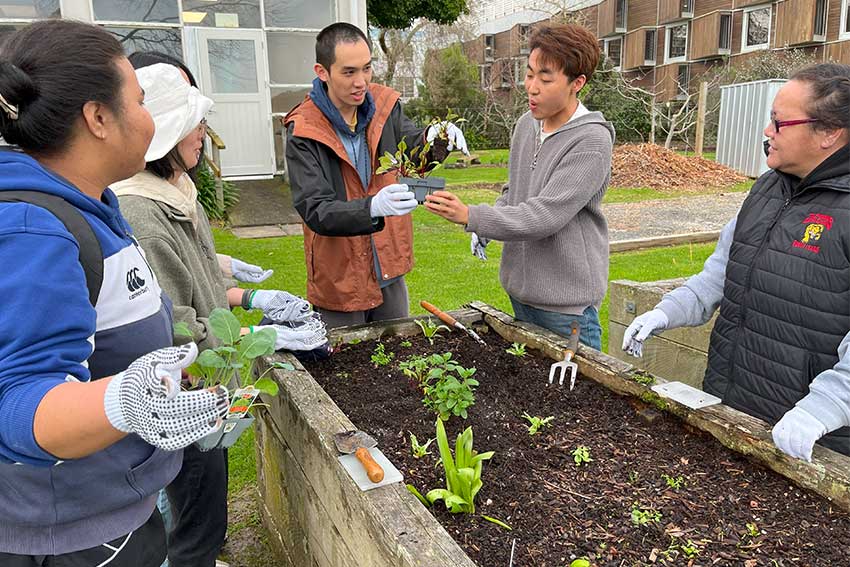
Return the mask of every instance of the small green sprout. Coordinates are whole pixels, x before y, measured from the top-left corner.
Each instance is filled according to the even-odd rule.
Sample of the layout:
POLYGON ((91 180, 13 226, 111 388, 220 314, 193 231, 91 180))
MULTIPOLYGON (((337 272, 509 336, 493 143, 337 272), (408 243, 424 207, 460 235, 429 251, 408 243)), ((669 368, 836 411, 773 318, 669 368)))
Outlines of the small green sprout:
POLYGON ((545 418, 529 415, 526 411, 520 416, 529 421, 530 425, 527 427, 529 435, 536 435, 543 427, 550 426, 550 423, 554 420, 554 416, 549 416, 545 418))
POLYGON ((526 348, 526 344, 522 343, 513 342, 511 347, 507 348, 505 352, 512 355, 520 358, 526 356, 527 352, 526 348))
POLYGON ((589 463, 593 460, 590 456, 590 452, 589 448, 583 445, 579 445, 571 452, 576 466, 580 466, 583 464, 589 463))
POLYGON ((418 459, 423 457, 431 453, 427 450, 429 446, 435 439, 429 439, 424 445, 420 445, 415 435, 409 431, 412 453, 413 457, 418 459))
POLYGON ((634 526, 644 526, 651 523, 659 523, 662 517, 660 512, 650 507, 643 507, 636 503, 635 503, 631 510, 631 520, 634 526))
POLYGON ((684 486, 685 482, 684 477, 680 475, 675 477, 672 477, 666 474, 661 475, 666 482, 667 486, 677 491, 684 486))
POLYGON ((416 324, 420 327, 424 335, 428 340, 431 345, 433 345, 440 332, 444 330, 447 331, 451 330, 447 326, 434 323, 432 319, 428 318, 427 320, 415 320, 416 324))
POLYGON ((393 352, 385 352, 385 347, 383 343, 378 343, 373 353, 370 358, 375 367, 384 366, 388 365, 392 361, 395 356, 393 352))

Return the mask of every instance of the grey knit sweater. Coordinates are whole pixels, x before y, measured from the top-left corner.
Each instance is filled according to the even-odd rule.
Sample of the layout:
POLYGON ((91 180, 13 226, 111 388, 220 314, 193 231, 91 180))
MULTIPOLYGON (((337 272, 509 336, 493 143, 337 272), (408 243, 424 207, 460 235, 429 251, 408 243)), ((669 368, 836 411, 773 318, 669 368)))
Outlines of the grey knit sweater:
POLYGON ((495 206, 477 205, 469 207, 468 231, 505 242, 500 269, 501 284, 512 298, 536 308, 570 314, 581 314, 589 305, 599 308, 607 289, 609 251, 607 224, 600 207, 610 179, 612 150, 615 135, 613 127, 599 112, 591 112, 565 124, 539 144, 539 123, 528 112, 519 119, 512 138, 509 161, 509 182, 495 206))

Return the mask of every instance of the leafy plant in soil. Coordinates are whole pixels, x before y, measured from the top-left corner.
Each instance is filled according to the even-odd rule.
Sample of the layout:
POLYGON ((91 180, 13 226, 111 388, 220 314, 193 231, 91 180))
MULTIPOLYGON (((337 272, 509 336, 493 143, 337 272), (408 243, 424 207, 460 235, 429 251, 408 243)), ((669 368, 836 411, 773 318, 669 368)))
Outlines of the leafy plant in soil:
POLYGON ((593 460, 590 456, 590 452, 589 448, 583 445, 579 445, 571 452, 576 466, 580 466, 583 464, 587 464, 593 460))
POLYGON ((374 173, 380 174, 397 171, 400 177, 404 177, 416 179, 422 179, 432 174, 441 166, 441 162, 429 160, 429 153, 432 147, 432 143, 427 143, 423 146, 417 146, 408 152, 408 147, 406 142, 403 138, 398 144, 395 154, 387 152, 379 158, 380 167, 374 173))
POLYGON ((434 323, 432 319, 428 318, 427 320, 415 320, 416 324, 420 327, 424 335, 428 340, 431 345, 433 345, 440 332, 444 330, 447 331, 451 330, 447 326, 434 323))
POLYGON ((630 516, 632 524, 636 526, 644 526, 651 523, 658 523, 661 519, 661 513, 653 508, 642 506, 636 503, 632 507, 630 516))
POLYGON ((384 366, 388 365, 392 361, 395 356, 394 352, 385 352, 385 346, 383 343, 379 343, 374 350, 373 354, 371 356, 371 360, 375 367, 384 366))
POLYGON ((446 489, 434 489, 428 492, 425 498, 433 504, 436 500, 443 500, 448 510, 452 513, 475 513, 475 507, 474 500, 483 485, 481 478, 483 462, 492 458, 494 451, 479 453, 473 449, 473 436, 472 427, 467 427, 456 439, 454 459, 450 448, 442 419, 437 419, 436 424, 436 437, 445 475, 446 483, 446 489))
POLYGON ((444 368, 432 368, 429 374, 429 380, 434 376, 437 382, 425 386, 423 404, 437 413, 441 421, 446 421, 453 415, 466 419, 468 415, 467 409, 474 404, 474 390, 480 383, 471 376, 476 372, 475 368, 467 369, 455 364, 454 371, 458 374, 458 378, 444 368))
POLYGON ((684 477, 680 475, 675 477, 672 477, 666 474, 661 475, 665 481, 667 486, 674 490, 678 490, 684 486, 685 482, 684 477))
POLYGON ((411 432, 409 432, 413 458, 421 458, 431 453, 427 450, 429 446, 434 440, 433 438, 428 440, 424 445, 420 445, 415 435, 411 432))
POLYGON ((527 428, 530 436, 538 433, 543 427, 550 426, 550 423, 554 420, 554 416, 549 416, 545 418, 529 415, 526 411, 521 416, 531 424, 527 428))
POLYGON ((512 355, 520 358, 526 356, 527 353, 525 344, 521 343, 514 342, 511 347, 507 348, 505 352, 512 355))
MULTIPOLYGON (((210 332, 219 340, 220 346, 204 350, 199 355, 195 362, 186 369, 193 387, 201 386, 208 388, 218 385, 233 386, 234 380, 239 388, 253 387, 263 393, 274 396, 278 395, 278 384, 265 375, 273 368, 282 367, 284 363, 274 364, 255 380, 254 369, 258 357, 273 354, 277 333, 272 329, 262 329, 257 332, 241 335, 241 323, 228 309, 216 308, 211 313, 209 319, 210 332)), ((177 323, 174 328, 175 334, 182 336, 192 336, 185 323, 177 323)))

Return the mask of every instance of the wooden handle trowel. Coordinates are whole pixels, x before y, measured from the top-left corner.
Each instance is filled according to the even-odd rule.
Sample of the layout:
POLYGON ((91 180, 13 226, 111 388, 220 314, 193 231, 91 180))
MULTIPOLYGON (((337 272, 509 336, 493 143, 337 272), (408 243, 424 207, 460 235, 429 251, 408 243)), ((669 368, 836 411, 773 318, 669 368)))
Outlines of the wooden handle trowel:
POLYGON ((376 447, 377 443, 374 438, 362 431, 356 430, 350 430, 334 434, 333 439, 338 451, 345 454, 354 454, 363 466, 370 481, 374 483, 380 483, 384 478, 384 470, 372 457, 368 449, 376 447))

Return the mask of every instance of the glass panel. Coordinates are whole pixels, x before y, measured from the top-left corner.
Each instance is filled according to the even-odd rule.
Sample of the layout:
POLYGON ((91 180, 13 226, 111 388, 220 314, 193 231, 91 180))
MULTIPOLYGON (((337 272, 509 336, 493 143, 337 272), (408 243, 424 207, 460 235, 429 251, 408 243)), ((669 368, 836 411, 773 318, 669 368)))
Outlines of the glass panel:
POLYGON ((92 0, 95 20, 104 21, 167 23, 179 23, 178 0, 92 0))
POLYGON ((655 30, 647 30, 645 35, 645 39, 644 54, 645 61, 655 61, 656 39, 656 35, 655 30))
POLYGON ((272 84, 311 84, 315 76, 313 66, 315 62, 315 33, 268 32, 267 37, 270 79, 272 84))
POLYGON ((731 43, 731 14, 721 14, 719 22, 720 32, 719 41, 719 49, 730 49, 731 43))
POLYGON ((616 9, 615 18, 615 27, 618 29, 622 29, 626 27, 626 21, 625 23, 626 13, 626 0, 617 0, 615 11, 616 9))
POLYGON ((285 171, 285 157, 284 153, 285 133, 283 126, 283 119, 279 117, 272 117, 273 133, 273 139, 275 150, 276 171, 285 171))
POLYGON ((17 19, 39 19, 60 17, 60 11, 59 0, 0 0, 0 18, 17 19))
POLYGON ((312 88, 308 87, 295 87, 289 88, 271 87, 271 94, 272 112, 277 113, 287 113, 298 104, 303 101, 312 88))
POLYGON ((335 21, 335 5, 334 0, 264 0, 265 18, 265 27, 277 27, 310 28, 321 29, 335 21))
POLYGON ((850 33, 850 0, 845 1, 844 10, 845 10, 844 14, 843 33, 850 33))
POLYGON ((675 58, 684 57, 686 52, 687 30, 687 23, 670 29, 669 30, 668 58, 675 58))
POLYGON ((166 53, 180 59, 183 59, 181 35, 179 29, 147 29, 115 27, 106 27, 105 29, 114 35, 123 45, 125 51, 128 55, 138 51, 152 51, 166 53))
POLYGON ((255 41, 248 40, 208 39, 207 44, 213 93, 221 94, 244 93, 257 93, 259 88, 257 78, 257 68, 255 56, 255 41))
POLYGON ((610 40, 607 45, 608 51, 608 57, 611 62, 615 67, 619 67, 621 64, 621 55, 622 39, 616 39, 614 40, 610 40))
POLYGON ((191 25, 207 27, 222 27, 261 28, 261 22, 259 0, 183 0, 183 20, 185 25, 191 25))
POLYGON ((752 11, 747 14, 747 27, 746 46, 754 46, 767 44, 769 39, 769 29, 771 14, 771 8, 756 10, 752 11))

